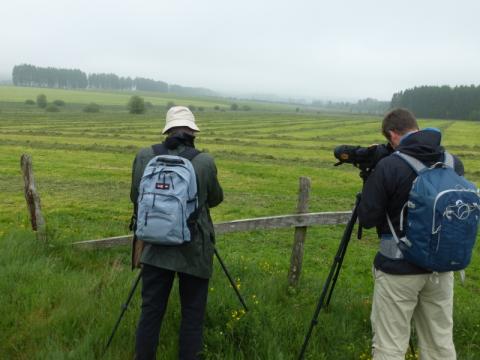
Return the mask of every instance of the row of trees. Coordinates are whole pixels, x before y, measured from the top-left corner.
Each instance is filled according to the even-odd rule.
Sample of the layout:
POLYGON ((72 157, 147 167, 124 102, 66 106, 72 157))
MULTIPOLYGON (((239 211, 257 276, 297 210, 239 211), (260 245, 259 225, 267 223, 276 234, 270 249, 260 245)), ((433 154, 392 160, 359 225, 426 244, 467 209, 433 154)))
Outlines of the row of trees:
POLYGON ((71 89, 81 88, 124 90, 132 90, 161 92, 192 96, 215 96, 214 92, 208 89, 192 87, 186 87, 174 84, 170 85, 166 82, 140 77, 133 78, 129 77, 121 77, 112 73, 93 73, 88 75, 80 70, 76 69, 65 69, 50 67, 38 67, 33 65, 23 64, 14 66, 12 73, 12 81, 14 85, 19 86, 45 87, 71 89))
POLYGON ((95 89, 104 89, 127 90, 133 90, 135 86, 135 80, 129 77, 120 77, 115 74, 111 73, 110 74, 104 73, 100 73, 98 74, 94 73, 88 75, 88 87, 95 89))
POLYGON ((112 73, 94 73, 88 75, 88 88, 101 89, 126 90, 153 91, 154 92, 171 92, 168 83, 162 81, 158 81, 146 78, 138 77, 133 79, 130 77, 120 77, 112 73))
POLYGON ((18 65, 13 68, 12 77, 12 81, 14 85, 19 86, 49 87, 56 88, 86 88, 88 85, 88 80, 85 73, 77 69, 61 69, 49 67, 46 68, 38 67, 31 65, 18 65))
POLYGON ((166 82, 160 81, 158 81, 146 78, 139 78, 137 77, 134 81, 136 89, 142 91, 168 92, 172 92, 169 90, 169 86, 166 82))
POLYGON ((418 117, 480 120, 480 86, 459 86, 455 87, 445 86, 423 86, 405 90, 394 94, 390 104, 392 108, 400 107, 404 107, 409 109, 418 117))

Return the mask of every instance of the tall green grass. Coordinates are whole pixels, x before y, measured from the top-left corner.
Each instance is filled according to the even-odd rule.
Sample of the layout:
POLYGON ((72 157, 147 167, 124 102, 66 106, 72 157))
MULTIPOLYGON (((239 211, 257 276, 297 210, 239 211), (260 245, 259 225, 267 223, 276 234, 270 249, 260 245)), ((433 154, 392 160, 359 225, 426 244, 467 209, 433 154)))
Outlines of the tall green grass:
MULTIPOLYGON (((164 112, 160 107, 138 116, 128 114, 122 103, 128 94, 59 91, 46 95, 67 101, 67 107, 54 115, 22 103, 39 89, 0 87, 0 293, 0 359, 98 359, 136 275, 129 270, 129 247, 92 251, 81 251, 71 246, 74 241, 126 234, 131 210, 129 195, 131 162, 137 149, 161 141, 164 112), (49 243, 39 244, 29 228, 19 164, 21 153, 30 153, 46 219, 49 243), (83 114, 80 104, 92 101, 105 104, 99 114, 83 114)), ((285 214, 295 211, 299 176, 309 176, 312 180, 310 211, 350 210, 361 185, 357 170, 351 166, 333 167, 332 148, 343 143, 366 145, 383 141, 379 130, 380 118, 325 114, 282 112, 263 103, 267 111, 233 112, 204 111, 196 114, 201 131, 196 144, 214 155, 225 194, 225 202, 211 212, 215 222, 252 217, 285 214)), ((309 227, 305 247, 304 266, 299 287, 294 292, 286 286, 293 230, 259 231, 218 236, 217 246, 252 310, 245 315, 217 262, 210 286, 205 332, 205 358, 210 359, 291 359, 297 355, 343 232, 343 226, 309 227)), ((352 239, 330 308, 321 314, 308 349, 308 359, 369 359, 371 333, 369 319, 372 287, 371 264, 378 245, 374 231, 365 231, 362 242, 352 239)), ((480 254, 477 246, 464 286, 457 282, 455 290, 455 340, 459 359, 480 359, 480 312, 477 298, 480 292, 480 254)), ((441 127, 447 148, 462 158, 469 179, 480 183, 479 124, 472 122, 421 119, 421 125, 441 127)), ((107 354, 106 359, 129 359, 133 357, 134 338, 140 303, 137 293, 107 354)), ((174 289, 162 328, 158 357, 162 359, 176 359, 179 319, 178 294, 174 289)), ((199 103, 208 102, 212 108, 217 100, 197 99, 199 103)))

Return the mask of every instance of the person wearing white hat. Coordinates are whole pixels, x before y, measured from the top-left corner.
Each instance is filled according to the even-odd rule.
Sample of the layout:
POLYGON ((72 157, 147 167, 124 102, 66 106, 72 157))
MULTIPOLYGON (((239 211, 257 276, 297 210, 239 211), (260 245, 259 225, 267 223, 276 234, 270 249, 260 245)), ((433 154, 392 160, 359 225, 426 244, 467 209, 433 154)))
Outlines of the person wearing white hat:
POLYGON ((142 310, 136 334, 135 360, 156 359, 156 352, 159 340, 160 329, 175 275, 179 277, 179 286, 181 309, 181 319, 179 341, 179 359, 190 360, 198 359, 203 346, 203 325, 207 299, 209 278, 212 276, 215 233, 209 209, 223 202, 223 191, 217 179, 217 169, 213 158, 210 154, 196 150, 194 144, 195 134, 200 131, 193 114, 186 106, 176 106, 169 109, 166 115, 166 121, 162 133, 168 135, 162 143, 141 149, 136 155, 132 169, 131 200, 134 206, 134 216, 137 211, 137 203, 140 181, 147 163, 155 156, 162 154, 177 155, 187 157, 186 153, 195 154, 191 161, 196 174, 198 197, 198 214, 193 223, 192 240, 177 246, 164 246, 148 244, 140 246, 134 243, 132 258, 134 266, 142 266, 142 310))
POLYGON ((188 107, 181 106, 172 106, 168 111, 166 115, 166 121, 165 126, 161 134, 167 133, 170 129, 177 127, 186 127, 193 131, 199 132, 200 130, 195 122, 195 118, 193 114, 188 107))

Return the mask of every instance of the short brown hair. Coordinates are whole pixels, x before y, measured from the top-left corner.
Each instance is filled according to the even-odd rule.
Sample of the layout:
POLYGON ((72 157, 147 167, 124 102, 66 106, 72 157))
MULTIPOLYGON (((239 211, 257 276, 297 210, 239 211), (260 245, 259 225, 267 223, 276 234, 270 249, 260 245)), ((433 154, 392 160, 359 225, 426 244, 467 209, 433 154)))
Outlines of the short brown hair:
POLYGON ((390 135, 389 131, 394 131, 402 135, 410 131, 417 130, 419 129, 416 118, 409 110, 401 108, 397 108, 390 111, 384 118, 382 122, 382 132, 385 137, 390 140, 390 135))

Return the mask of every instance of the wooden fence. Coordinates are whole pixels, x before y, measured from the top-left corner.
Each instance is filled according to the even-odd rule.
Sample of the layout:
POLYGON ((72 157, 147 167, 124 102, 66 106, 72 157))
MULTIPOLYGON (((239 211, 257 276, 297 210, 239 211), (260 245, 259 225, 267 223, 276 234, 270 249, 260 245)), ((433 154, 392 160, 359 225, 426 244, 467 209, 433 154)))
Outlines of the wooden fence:
MULTIPOLYGON (((237 220, 219 223, 214 224, 215 234, 223 234, 237 232, 244 232, 258 230, 264 230, 285 228, 294 227, 306 227, 316 225, 329 225, 346 224, 350 217, 352 211, 345 211, 343 212, 324 212, 263 217, 249 219, 237 220)), ((132 239, 132 235, 125 235, 123 236, 111 237, 102 239, 82 241, 73 243, 76 246, 87 249, 94 249, 109 248, 118 246, 131 244, 132 239)))
MULTIPOLYGON (((346 224, 350 218, 352 211, 308 213, 308 203, 310 191, 310 179, 305 177, 301 177, 300 181, 298 201, 296 214, 274 216, 237 220, 219 223, 214 224, 216 234, 223 234, 237 232, 244 232, 258 230, 265 230, 287 228, 295 228, 289 272, 288 277, 288 281, 291 286, 296 286, 300 277, 304 248, 304 243, 306 239, 307 230, 309 226, 346 224)), ((44 232, 45 224, 40 209, 40 198, 35 189, 33 179, 33 172, 31 168, 31 158, 22 156, 22 169, 26 169, 28 164, 28 171, 23 171, 29 175, 25 177, 25 195, 30 212, 33 230, 42 233, 40 238, 47 240, 44 232)), ((132 243, 132 235, 119 236, 100 239, 76 242, 72 245, 82 249, 94 249, 109 248, 124 245, 128 245, 132 243)))

